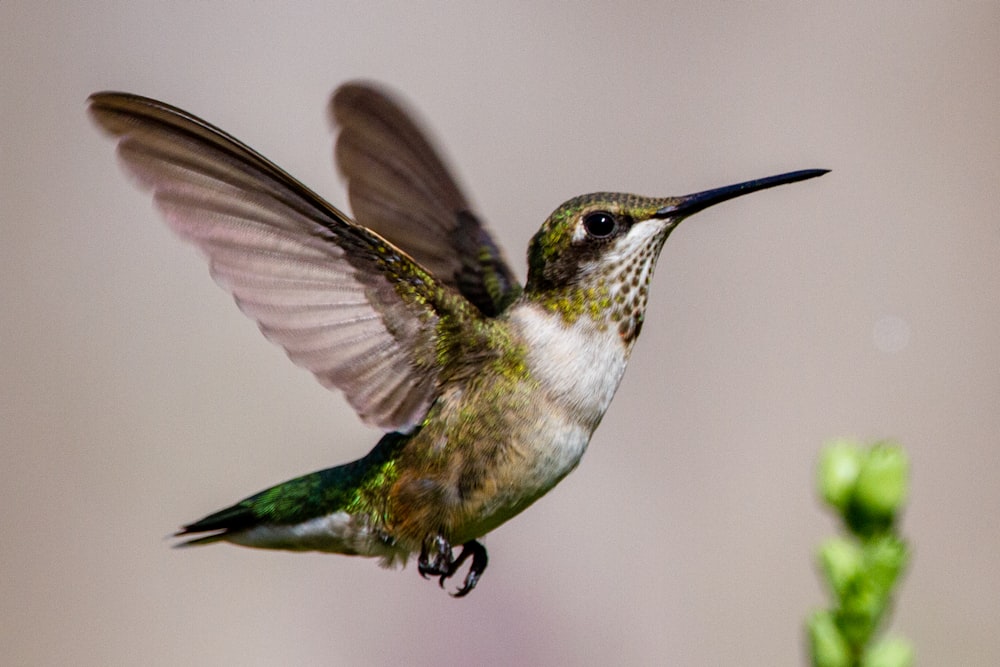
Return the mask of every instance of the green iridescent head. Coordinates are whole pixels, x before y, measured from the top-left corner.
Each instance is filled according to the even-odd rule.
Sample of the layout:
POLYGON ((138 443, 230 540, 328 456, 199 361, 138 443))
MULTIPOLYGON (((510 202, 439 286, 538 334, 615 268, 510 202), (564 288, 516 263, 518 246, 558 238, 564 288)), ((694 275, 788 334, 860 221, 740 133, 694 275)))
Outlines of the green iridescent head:
POLYGON ((530 292, 565 288, 584 283, 596 272, 603 272, 623 262, 629 263, 639 256, 654 263, 665 239, 681 220, 712 205, 749 193, 783 184, 804 180, 824 174, 827 170, 804 170, 755 180, 678 197, 653 198, 621 193, 595 193, 579 196, 564 203, 552 213, 532 240, 528 253, 529 271, 526 290, 530 292))
POLYGON ((553 212, 532 240, 528 254, 529 269, 525 295, 548 310, 560 314, 569 325, 586 315, 601 330, 614 328, 627 346, 634 341, 642 327, 650 280, 664 242, 674 228, 685 218, 714 204, 751 192, 822 175, 825 170, 806 170, 761 179, 678 197, 652 198, 620 193, 594 193, 570 199, 553 212))
POLYGON ((528 257, 529 267, 526 290, 548 290, 580 284, 615 256, 621 256, 630 251, 634 253, 650 243, 661 245, 670 230, 669 219, 655 217, 658 210, 674 201, 669 199, 655 199, 620 193, 592 193, 574 198, 564 203, 552 213, 531 241, 528 257), (642 231, 635 229, 637 225, 643 225, 642 231), (638 244, 639 236, 645 243, 638 244))

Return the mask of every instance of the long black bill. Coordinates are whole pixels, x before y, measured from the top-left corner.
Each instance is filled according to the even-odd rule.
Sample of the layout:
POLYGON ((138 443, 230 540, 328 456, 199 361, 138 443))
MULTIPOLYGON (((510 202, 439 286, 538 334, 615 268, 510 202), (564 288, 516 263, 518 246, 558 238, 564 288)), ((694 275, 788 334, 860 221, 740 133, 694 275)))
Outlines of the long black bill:
POLYGON ((757 191, 781 185, 810 179, 828 173, 827 169, 808 169, 767 177, 678 197, 675 203, 662 207, 656 211, 655 217, 659 218, 687 216, 724 201, 757 191))

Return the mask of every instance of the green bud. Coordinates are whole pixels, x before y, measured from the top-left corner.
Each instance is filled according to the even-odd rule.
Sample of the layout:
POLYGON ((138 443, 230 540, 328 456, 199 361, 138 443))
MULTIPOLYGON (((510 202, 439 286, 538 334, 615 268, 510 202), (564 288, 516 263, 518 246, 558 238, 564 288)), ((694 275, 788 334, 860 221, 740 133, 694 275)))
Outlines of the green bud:
POLYGON ((864 457, 860 446, 854 441, 846 439, 837 439, 829 443, 822 452, 819 470, 819 483, 822 496, 825 502, 837 509, 843 510, 851 499, 864 457))
POLYGON ((865 576, 855 580, 854 584, 842 599, 840 608, 837 614, 838 626, 846 640, 853 646, 863 646, 869 641, 877 626, 888 601, 886 592, 865 576))
POLYGON ((854 490, 854 502, 860 512, 874 519, 892 519, 902 507, 907 496, 908 478, 908 460, 902 448, 897 445, 889 443, 879 443, 872 447, 862 463, 854 490))
POLYGON ((851 585, 864 571, 864 553, 854 542, 841 538, 831 538, 824 542, 819 551, 820 565, 831 588, 838 598, 842 598, 851 585))
POLYGON ((850 667, 852 663, 850 649, 848 645, 840 634, 832 615, 827 611, 817 611, 810 618, 808 622, 808 630, 812 663, 813 667, 850 667))
POLYGON ((864 548, 864 556, 869 578, 878 586, 886 591, 890 591, 908 562, 909 552, 905 542, 894 536, 887 535, 867 543, 864 548))
POLYGON ((898 638, 891 638, 883 640, 864 653, 861 662, 861 667, 910 667, 914 662, 914 652, 912 646, 905 640, 898 638))

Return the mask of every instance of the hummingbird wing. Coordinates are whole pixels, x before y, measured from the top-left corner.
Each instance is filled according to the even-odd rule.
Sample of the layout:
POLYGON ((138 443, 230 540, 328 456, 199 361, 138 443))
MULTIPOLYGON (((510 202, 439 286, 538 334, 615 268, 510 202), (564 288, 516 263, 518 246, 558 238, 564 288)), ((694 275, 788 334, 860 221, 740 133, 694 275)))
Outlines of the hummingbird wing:
POLYGON ((406 431, 420 423, 436 394, 449 361, 477 351, 466 349, 449 357, 454 345, 473 346, 485 330, 480 312, 455 290, 441 283, 397 247, 376 234, 351 222, 345 215, 264 157, 220 130, 190 114, 160 102, 130 94, 100 93, 91 96, 89 111, 101 128, 118 139, 118 153, 125 166, 153 196, 174 231, 207 254, 212 276, 233 295, 241 310, 256 321, 266 337, 282 346, 295 363, 312 371, 324 386, 341 389, 363 420, 387 430, 406 431), (448 331, 447 341, 441 341, 438 331, 448 331))
POLYGON ((457 289, 485 315, 496 316, 516 298, 521 289, 493 239, 471 210, 468 202, 429 140, 406 111, 387 94, 372 86, 360 83, 342 85, 334 94, 330 104, 331 119, 340 129, 335 152, 337 163, 347 182, 352 211, 360 224, 377 232, 408 252, 414 259, 445 283, 457 289))

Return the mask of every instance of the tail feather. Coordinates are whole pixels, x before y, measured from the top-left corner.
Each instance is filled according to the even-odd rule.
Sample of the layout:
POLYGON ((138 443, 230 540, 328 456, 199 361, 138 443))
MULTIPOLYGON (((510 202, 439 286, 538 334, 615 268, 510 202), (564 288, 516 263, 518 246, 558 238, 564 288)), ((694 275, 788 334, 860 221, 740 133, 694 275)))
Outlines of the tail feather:
POLYGON ((237 504, 207 516, 195 522, 183 526, 172 537, 182 537, 204 533, 213 533, 208 535, 202 535, 176 543, 174 547, 185 547, 212 543, 225 540, 229 534, 254 526, 260 521, 253 511, 252 503, 253 497, 244 500, 237 504))
MULTIPOLYGON (((176 547, 194 546, 223 541, 234 541, 245 545, 241 538, 254 528, 292 526, 341 511, 358 501, 359 491, 383 478, 408 437, 397 432, 385 435, 368 455, 354 462, 308 474, 267 489, 244 499, 235 504, 182 527, 173 537, 184 538, 176 547)), ((282 548, 295 548, 283 543, 282 548)))
MULTIPOLYGON (((189 538, 172 545, 173 548, 184 548, 212 543, 225 540, 227 532, 223 531, 214 534, 193 538, 189 538)), ((182 537, 189 534, 194 531, 189 531, 183 529, 171 535, 174 537, 182 537)))

